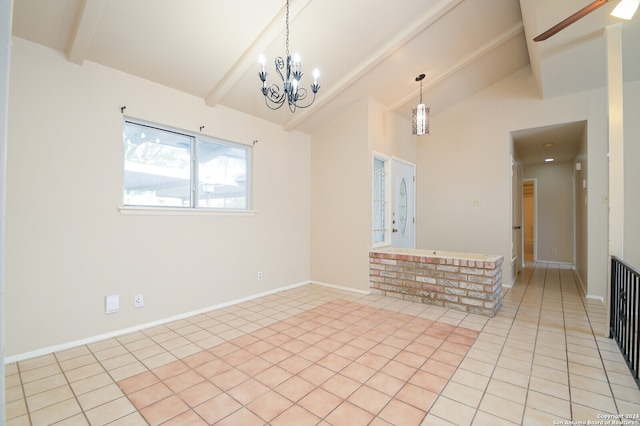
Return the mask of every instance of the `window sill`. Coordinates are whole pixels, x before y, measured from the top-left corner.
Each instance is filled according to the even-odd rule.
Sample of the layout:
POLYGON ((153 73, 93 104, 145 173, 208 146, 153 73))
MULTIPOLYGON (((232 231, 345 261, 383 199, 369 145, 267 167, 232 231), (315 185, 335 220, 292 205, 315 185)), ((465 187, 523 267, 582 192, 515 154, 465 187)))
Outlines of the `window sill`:
POLYGON ((134 206, 120 206, 118 209, 122 215, 135 215, 168 216, 255 216, 258 212, 254 210, 229 210, 215 209, 193 208, 152 207, 134 206))

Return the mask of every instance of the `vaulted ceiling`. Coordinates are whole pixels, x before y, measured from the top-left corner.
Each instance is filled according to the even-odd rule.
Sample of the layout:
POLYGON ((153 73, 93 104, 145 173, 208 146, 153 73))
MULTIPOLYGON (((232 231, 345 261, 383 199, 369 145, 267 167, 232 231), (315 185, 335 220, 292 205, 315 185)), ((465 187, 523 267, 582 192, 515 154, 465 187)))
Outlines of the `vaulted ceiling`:
MULTIPOLYGON (((16 0, 14 4, 13 35, 60 50, 71 63, 96 62, 201 97, 207 105, 220 104, 279 124, 289 129, 313 132, 356 100, 369 95, 383 103, 388 109, 410 117, 411 110, 418 101, 420 87, 414 78, 424 72, 423 99, 435 115, 530 64, 539 87, 539 97, 552 97, 605 86, 606 60, 604 27, 620 21, 608 15, 618 1, 612 1, 544 42, 534 43, 532 38, 592 1, 589 0, 290 0, 290 52, 300 52, 303 72, 302 87, 308 87, 312 81, 311 73, 316 66, 320 71, 320 90, 313 106, 292 113, 285 107, 275 112, 267 108, 260 90, 258 56, 266 55, 270 82, 275 82, 274 58, 285 54, 285 0, 16 0)), ((623 36, 625 80, 640 80, 640 18, 623 23, 623 36)))

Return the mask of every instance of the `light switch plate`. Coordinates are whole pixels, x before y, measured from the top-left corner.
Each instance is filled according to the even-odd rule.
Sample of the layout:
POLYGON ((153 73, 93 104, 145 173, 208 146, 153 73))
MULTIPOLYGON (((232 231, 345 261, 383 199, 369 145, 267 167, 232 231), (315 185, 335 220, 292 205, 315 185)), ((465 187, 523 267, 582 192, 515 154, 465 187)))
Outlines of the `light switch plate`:
POLYGON ((107 295, 105 299, 106 311, 107 314, 112 313, 118 312, 119 310, 119 295, 117 294, 110 294, 112 295, 107 295))

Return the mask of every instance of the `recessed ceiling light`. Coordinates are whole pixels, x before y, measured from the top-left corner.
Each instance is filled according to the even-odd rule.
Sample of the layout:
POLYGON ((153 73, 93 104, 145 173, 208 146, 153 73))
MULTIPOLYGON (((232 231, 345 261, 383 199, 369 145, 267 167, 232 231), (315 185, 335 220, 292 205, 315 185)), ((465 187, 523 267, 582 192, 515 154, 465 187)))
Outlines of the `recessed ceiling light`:
POLYGON ((545 162, 552 162, 555 160, 552 158, 547 158, 546 157, 545 162))
POLYGON ((554 143, 546 143, 542 145, 544 146, 542 147, 548 148, 552 148, 554 145, 554 143))

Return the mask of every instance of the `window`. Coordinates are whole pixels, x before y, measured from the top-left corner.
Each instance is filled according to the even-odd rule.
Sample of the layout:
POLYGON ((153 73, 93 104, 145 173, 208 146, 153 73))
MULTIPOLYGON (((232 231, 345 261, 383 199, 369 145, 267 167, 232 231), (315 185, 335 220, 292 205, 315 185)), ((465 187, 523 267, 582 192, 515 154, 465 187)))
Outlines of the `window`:
POLYGON ((250 155, 250 147, 243 145, 138 122, 125 121, 123 137, 124 143, 124 205, 131 206, 201 208, 239 210, 247 210, 249 206, 248 178, 250 155))
POLYGON ((390 193, 389 170, 389 158, 378 154, 374 154, 373 167, 373 245, 376 246, 388 245, 390 242, 390 236, 388 227, 389 221, 389 209, 388 194, 390 193))

